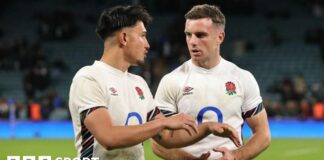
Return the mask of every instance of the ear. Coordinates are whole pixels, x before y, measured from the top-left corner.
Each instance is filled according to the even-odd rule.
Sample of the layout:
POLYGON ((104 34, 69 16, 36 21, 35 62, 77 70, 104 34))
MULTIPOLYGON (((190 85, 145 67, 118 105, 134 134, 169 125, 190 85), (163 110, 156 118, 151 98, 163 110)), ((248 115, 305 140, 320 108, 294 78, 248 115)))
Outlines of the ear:
POLYGON ((127 33, 125 32, 120 32, 118 35, 118 41, 120 45, 121 46, 125 46, 127 44, 127 40, 126 39, 127 33))
POLYGON ((218 38, 219 42, 222 43, 224 41, 225 37, 225 33, 226 32, 222 31, 220 33, 219 31, 218 38))

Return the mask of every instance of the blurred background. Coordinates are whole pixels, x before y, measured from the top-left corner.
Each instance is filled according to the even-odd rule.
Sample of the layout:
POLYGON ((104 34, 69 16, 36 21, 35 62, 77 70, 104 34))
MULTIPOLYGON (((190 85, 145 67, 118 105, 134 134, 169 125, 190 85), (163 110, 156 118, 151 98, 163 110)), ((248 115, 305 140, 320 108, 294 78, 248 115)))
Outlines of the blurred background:
MULTIPOLYGON (((50 151, 32 152, 25 144, 31 141, 46 142, 59 138, 62 144, 67 144, 68 152, 60 152, 54 148, 50 148, 54 155, 76 156, 73 146, 73 132, 68 107, 68 100, 69 86, 76 71, 85 65, 90 65, 101 57, 103 46, 102 42, 95 33, 96 22, 102 10, 109 7, 120 4, 142 4, 152 15, 154 19, 153 24, 148 27, 148 38, 151 46, 145 67, 131 67, 130 72, 143 76, 154 94, 162 76, 174 69, 190 58, 186 47, 184 32, 184 14, 195 4, 209 3, 219 5, 226 17, 226 37, 221 49, 221 54, 224 58, 233 62, 242 68, 250 71, 258 81, 269 118, 272 135, 274 139, 271 146, 259 159, 323 159, 320 153, 324 151, 324 0, 204 0, 92 0, 0 0, 0 144, 4 144, 0 150, 0 159, 10 154, 44 154, 50 151), (22 148, 18 149, 9 148, 17 145, 22 148)), ((243 137, 250 137, 250 132, 248 128, 244 127, 243 137)), ((158 159, 151 155, 147 155, 151 159, 158 159)))

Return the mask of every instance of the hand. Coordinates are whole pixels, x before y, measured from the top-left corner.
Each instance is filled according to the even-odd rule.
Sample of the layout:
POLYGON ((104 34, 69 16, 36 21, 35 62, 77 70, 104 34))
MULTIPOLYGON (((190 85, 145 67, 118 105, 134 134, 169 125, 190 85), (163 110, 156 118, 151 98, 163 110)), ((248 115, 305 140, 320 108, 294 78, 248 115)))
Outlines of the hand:
POLYGON ((208 160, 209 156, 210 156, 210 152, 209 151, 207 152, 200 155, 202 156, 192 159, 195 160, 208 160))
POLYGON ((187 115, 183 113, 181 113, 165 118, 161 119, 164 123, 167 129, 173 130, 182 129, 186 130, 187 131, 189 135, 193 135, 194 133, 198 133, 198 128, 197 124, 196 124, 194 119, 188 115, 187 115))
POLYGON ((235 160, 235 156, 233 152, 232 152, 226 148, 225 147, 221 147, 219 148, 215 148, 212 150, 216 152, 220 152, 224 155, 218 160, 235 160))
POLYGON ((214 122, 210 122, 209 128, 210 132, 214 134, 215 136, 226 137, 231 139, 237 147, 239 147, 241 146, 241 142, 237 132, 234 128, 227 124, 214 122))
MULTIPOLYGON (((199 157, 195 157, 195 156, 189 153, 182 150, 178 150, 176 153, 177 156, 178 154, 178 157, 173 157, 172 160, 208 160, 209 157, 211 153, 209 152, 211 151, 205 152, 207 153, 202 153, 199 157)), ((167 159, 170 160, 172 159, 167 159)))
POLYGON ((208 160, 208 159, 210 155, 210 151, 207 152, 202 154, 198 157, 196 157, 193 155, 180 149, 173 149, 171 153, 170 151, 169 154, 172 154, 167 158, 165 159, 168 160, 208 160))

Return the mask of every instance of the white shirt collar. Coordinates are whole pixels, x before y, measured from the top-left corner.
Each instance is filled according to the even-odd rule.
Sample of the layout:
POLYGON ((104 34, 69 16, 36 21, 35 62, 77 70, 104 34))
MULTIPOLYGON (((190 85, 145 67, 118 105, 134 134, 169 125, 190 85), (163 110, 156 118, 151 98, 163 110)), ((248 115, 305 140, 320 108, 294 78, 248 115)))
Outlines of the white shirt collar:
POLYGON ((218 64, 212 68, 208 69, 201 67, 198 66, 193 63, 191 59, 188 61, 190 61, 189 64, 191 68, 201 73, 214 73, 220 71, 220 70, 222 67, 224 63, 224 59, 221 57, 219 64, 218 64))
POLYGON ((101 61, 98 61, 96 60, 93 65, 96 66, 104 68, 108 71, 116 75, 120 76, 124 76, 128 74, 128 71, 126 71, 124 72, 116 68, 115 68, 112 66, 108 64, 101 61))

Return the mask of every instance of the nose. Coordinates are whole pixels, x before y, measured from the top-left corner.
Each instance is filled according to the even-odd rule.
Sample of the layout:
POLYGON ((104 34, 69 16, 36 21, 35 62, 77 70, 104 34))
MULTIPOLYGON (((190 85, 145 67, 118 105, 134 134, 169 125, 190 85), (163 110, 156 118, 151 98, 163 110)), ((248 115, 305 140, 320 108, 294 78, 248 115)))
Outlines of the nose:
POLYGON ((196 46, 197 44, 197 37, 193 35, 193 37, 192 35, 189 39, 188 37, 188 44, 192 46, 196 46))
POLYGON ((144 46, 144 47, 147 51, 150 47, 150 45, 148 41, 146 39, 146 42, 144 46))

